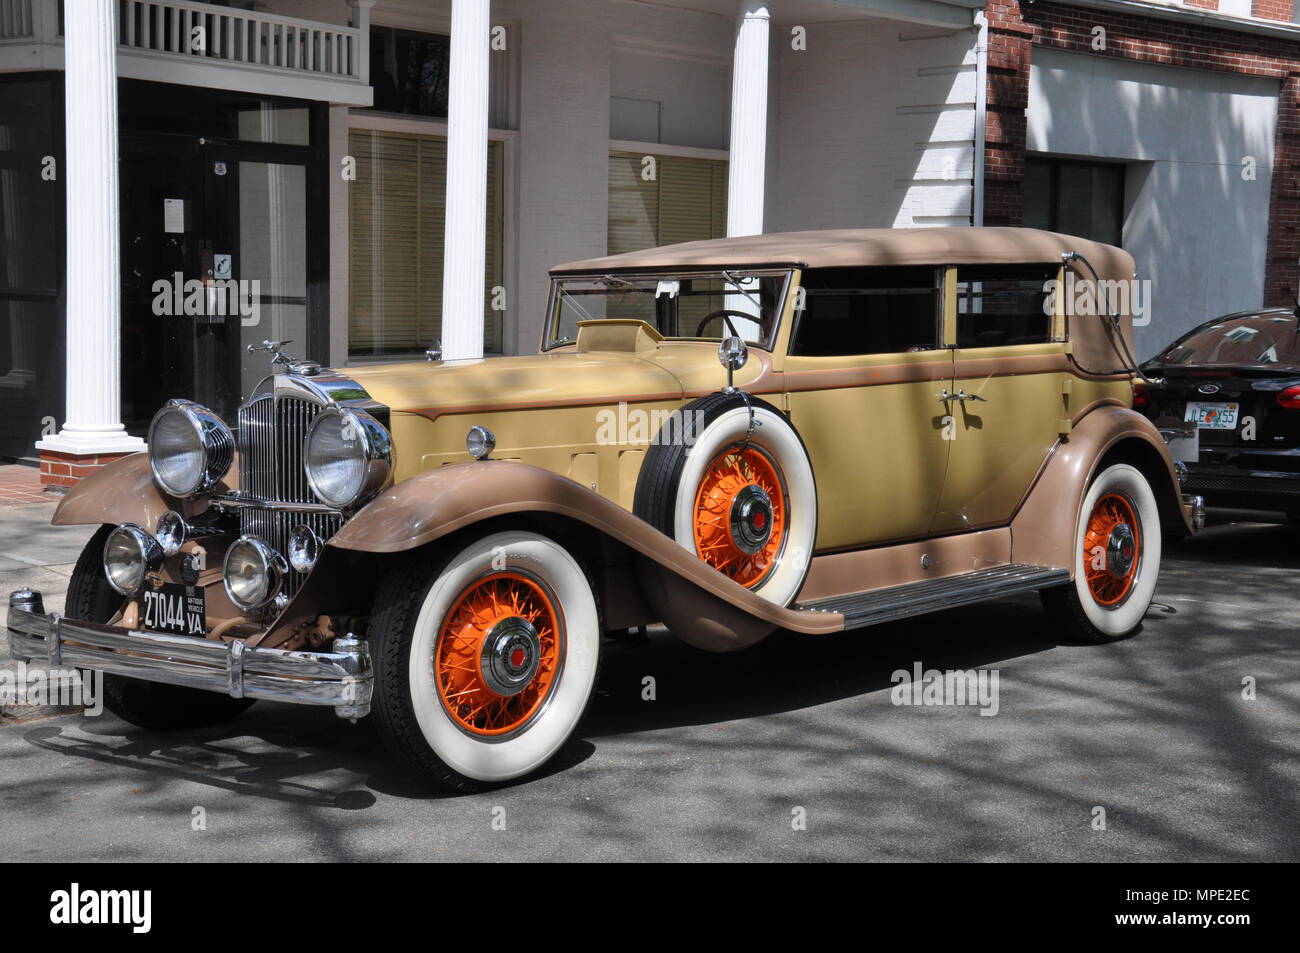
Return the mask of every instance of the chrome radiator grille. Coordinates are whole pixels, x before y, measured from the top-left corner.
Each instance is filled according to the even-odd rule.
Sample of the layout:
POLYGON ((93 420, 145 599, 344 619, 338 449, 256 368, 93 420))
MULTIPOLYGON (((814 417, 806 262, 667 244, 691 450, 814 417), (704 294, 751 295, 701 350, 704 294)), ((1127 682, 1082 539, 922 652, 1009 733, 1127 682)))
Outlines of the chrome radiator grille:
POLYGON ((278 400, 265 396, 242 407, 239 412, 239 439, 241 491, 260 499, 287 502, 318 503, 309 488, 303 468, 302 449, 308 428, 322 407, 306 400, 282 397, 278 400))
MULTIPOLYGON (((310 401, 292 397, 266 395, 248 403, 238 412, 238 441, 240 457, 240 488, 243 495, 270 502, 316 504, 320 503, 308 486, 303 466, 303 443, 312 420, 324 408, 310 401)), ((335 514, 297 511, 292 509, 243 507, 241 511, 241 532, 259 538, 287 557, 288 541, 293 529, 300 524, 307 524, 324 540, 330 538, 342 524, 342 517, 335 514)), ((292 597, 301 586, 304 576, 290 568, 283 590, 292 597)))

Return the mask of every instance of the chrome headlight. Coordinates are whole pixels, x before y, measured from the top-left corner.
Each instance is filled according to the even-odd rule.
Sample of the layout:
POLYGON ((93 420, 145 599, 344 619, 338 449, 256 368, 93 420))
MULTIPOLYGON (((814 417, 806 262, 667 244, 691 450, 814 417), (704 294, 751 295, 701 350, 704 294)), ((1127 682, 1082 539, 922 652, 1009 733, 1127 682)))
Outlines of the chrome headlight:
POLYGON ((385 428, 369 414, 362 410, 330 407, 320 413, 312 423, 305 439, 304 457, 306 477, 313 492, 326 504, 339 508, 347 507, 377 492, 387 483, 392 469, 391 439, 385 428))
POLYGON ((302 524, 295 528, 291 534, 288 546, 288 559, 289 563, 295 571, 305 574, 311 571, 318 560, 324 543, 310 526, 302 524))
POLYGON ((227 593, 235 604, 243 609, 255 609, 271 601, 279 593, 287 567, 283 557, 260 539, 249 536, 241 536, 227 551, 223 566, 223 582, 227 593))
POLYGON ((105 574, 111 587, 120 594, 128 597, 136 595, 143 587, 147 573, 155 570, 162 564, 163 552, 157 541, 136 524, 123 524, 112 531, 106 540, 103 552, 103 562, 105 574))
POLYGON ((235 442, 230 430, 220 418, 203 406, 189 401, 173 400, 163 406, 155 415, 150 425, 147 438, 150 463, 155 480, 164 491, 174 497, 185 498, 207 491, 225 475, 233 460, 235 442))

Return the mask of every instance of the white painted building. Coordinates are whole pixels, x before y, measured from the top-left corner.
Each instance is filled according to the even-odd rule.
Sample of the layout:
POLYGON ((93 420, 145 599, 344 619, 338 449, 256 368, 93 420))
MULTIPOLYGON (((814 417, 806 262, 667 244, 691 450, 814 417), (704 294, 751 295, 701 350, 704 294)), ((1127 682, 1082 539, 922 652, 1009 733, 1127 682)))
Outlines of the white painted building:
POLYGON ((981 0, 280 0, 208 4, 177 0, 71 0, 61 18, 56 0, 0 0, 0 129, 8 247, 48 246, 22 260, 0 292, 10 338, 0 356, 26 385, 0 391, 12 429, 0 435, 0 454, 27 457, 38 438, 54 478, 136 447, 156 403, 173 394, 193 396, 228 413, 268 365, 246 345, 291 338, 287 351, 337 365, 419 358, 439 338, 448 357, 533 351, 538 345, 550 265, 632 248, 722 234, 838 226, 964 224, 978 220, 982 124, 981 0), (212 281, 257 281, 255 314, 213 315, 212 281), (65 49, 100 65, 64 82, 65 49), (116 65, 118 120, 108 114, 116 65), (58 176, 45 177, 44 156, 55 156, 58 176), (195 278, 197 311, 183 314, 195 278), (41 122, 41 103, 52 104, 54 122, 41 122))

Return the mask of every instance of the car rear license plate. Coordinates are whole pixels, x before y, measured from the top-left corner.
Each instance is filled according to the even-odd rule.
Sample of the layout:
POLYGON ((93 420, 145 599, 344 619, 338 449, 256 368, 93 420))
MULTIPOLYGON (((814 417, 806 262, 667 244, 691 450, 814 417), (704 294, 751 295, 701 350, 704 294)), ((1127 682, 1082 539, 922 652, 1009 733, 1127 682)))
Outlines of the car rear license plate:
POLYGON ((1216 430, 1232 430, 1237 427, 1239 416, 1239 404, 1219 402, 1188 402, 1184 421, 1195 421, 1199 429, 1216 430))
POLYGON ((146 589, 143 594, 143 627, 148 630, 193 636, 204 636, 206 631, 205 597, 203 587, 172 583, 164 583, 159 589, 146 589))

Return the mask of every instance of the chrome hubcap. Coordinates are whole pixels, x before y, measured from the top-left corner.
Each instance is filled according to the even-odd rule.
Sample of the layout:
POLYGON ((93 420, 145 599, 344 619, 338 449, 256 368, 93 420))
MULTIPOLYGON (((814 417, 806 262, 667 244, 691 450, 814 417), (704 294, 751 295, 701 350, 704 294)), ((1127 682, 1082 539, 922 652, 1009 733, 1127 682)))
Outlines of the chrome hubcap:
POLYGON ((529 621, 519 616, 513 616, 502 620, 492 627, 484 641, 480 664, 483 680, 489 689, 500 696, 513 696, 524 690, 536 674, 540 657, 540 643, 536 630, 529 621))
POLYGON ((1123 579, 1128 575, 1132 567, 1136 553, 1135 538, 1132 528, 1126 523, 1119 523, 1112 529, 1106 546, 1107 570, 1115 579, 1123 579))
POLYGON ((730 513, 730 532, 736 547, 744 553, 753 554, 763 549, 772 534, 773 509, 770 497, 761 487, 752 484, 743 488, 734 498, 730 513))

